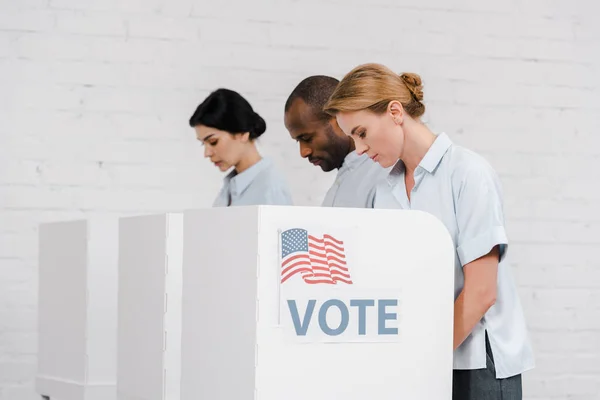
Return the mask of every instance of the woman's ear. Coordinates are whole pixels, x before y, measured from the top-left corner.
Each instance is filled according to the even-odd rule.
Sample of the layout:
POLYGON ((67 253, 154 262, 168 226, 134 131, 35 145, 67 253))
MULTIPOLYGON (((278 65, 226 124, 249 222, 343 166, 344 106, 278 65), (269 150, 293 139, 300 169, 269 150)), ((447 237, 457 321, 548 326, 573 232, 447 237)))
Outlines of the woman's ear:
POLYGON ((395 125, 400 125, 403 123, 404 115, 404 110, 402 105, 399 101, 395 100, 392 100, 388 105, 387 111, 394 121, 395 125))

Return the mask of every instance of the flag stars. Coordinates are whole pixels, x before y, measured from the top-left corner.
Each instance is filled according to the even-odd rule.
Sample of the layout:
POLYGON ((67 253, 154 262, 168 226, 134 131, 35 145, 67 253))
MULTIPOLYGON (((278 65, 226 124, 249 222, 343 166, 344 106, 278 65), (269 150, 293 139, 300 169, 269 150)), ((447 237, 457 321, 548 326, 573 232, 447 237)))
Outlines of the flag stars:
POLYGON ((282 257, 286 257, 288 255, 295 252, 308 251, 308 234, 306 230, 302 229, 295 228, 284 231, 281 235, 282 239, 282 257))

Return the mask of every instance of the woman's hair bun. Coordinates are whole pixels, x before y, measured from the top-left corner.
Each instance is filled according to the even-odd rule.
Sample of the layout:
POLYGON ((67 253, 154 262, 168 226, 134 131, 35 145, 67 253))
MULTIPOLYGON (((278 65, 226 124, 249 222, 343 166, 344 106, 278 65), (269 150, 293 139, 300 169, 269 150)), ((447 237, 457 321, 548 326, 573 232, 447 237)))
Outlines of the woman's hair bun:
POLYGON ((263 134, 266 130, 266 123, 264 119, 258 114, 254 112, 254 116, 255 120, 253 128, 250 133, 250 137, 253 139, 257 138, 263 134))
POLYGON ((401 78, 416 100, 422 101, 424 96, 423 93, 423 89, 421 77, 415 73, 402 73, 400 76, 401 78))

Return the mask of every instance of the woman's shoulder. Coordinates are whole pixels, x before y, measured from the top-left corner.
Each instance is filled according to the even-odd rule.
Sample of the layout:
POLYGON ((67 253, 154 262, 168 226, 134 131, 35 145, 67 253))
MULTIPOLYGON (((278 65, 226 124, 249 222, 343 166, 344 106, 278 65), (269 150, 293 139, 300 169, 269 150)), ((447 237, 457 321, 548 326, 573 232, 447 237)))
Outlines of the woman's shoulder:
POLYGON ((257 178, 261 180, 266 183, 276 183, 278 182, 287 185, 287 181, 286 177, 281 170, 281 169, 276 162, 269 158, 265 158, 264 161, 266 165, 265 166, 257 178))
POLYGON ((492 168, 490 162, 481 154, 473 150, 457 144, 453 144, 448 151, 449 159, 451 166, 455 169, 466 170, 484 168, 492 168))
POLYGON ((257 181, 256 190, 260 191, 260 195, 264 197, 264 203, 267 204, 292 205, 293 203, 290 189, 285 175, 275 163, 269 160, 269 165, 265 167, 257 177, 257 181))
POLYGON ((265 165, 261 172, 256 176, 252 186, 254 187, 253 192, 257 191, 261 193, 265 196, 291 197, 291 192, 289 186, 287 177, 285 175, 274 161, 270 159, 264 159, 265 165))
POLYGON ((453 144, 448 151, 448 165, 451 172, 453 183, 462 184, 468 181, 477 181, 491 183, 498 186, 500 181, 497 173, 490 162, 482 155, 475 151, 459 145, 453 144))

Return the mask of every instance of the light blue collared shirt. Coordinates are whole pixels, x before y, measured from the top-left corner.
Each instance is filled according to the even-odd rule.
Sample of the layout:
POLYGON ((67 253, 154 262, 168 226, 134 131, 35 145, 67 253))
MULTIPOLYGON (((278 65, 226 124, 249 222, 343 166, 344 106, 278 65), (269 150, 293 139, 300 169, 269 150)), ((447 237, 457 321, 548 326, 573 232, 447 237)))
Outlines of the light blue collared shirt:
POLYGON ((293 205, 292 198, 285 178, 275 167, 272 161, 267 158, 262 158, 261 160, 241 173, 237 174, 234 168, 224 179, 224 183, 222 188, 214 202, 212 207, 220 207, 248 205, 293 205))
POLYGON ((365 154, 359 156, 354 150, 346 156, 342 165, 339 169, 333 184, 326 194, 322 206, 329 207, 368 208, 373 208, 376 185, 388 175, 390 169, 385 169, 371 159, 365 154))
POLYGON ((460 347, 454 352, 454 369, 473 369, 486 368, 485 330, 487 331, 494 358, 497 379, 514 376, 534 367, 534 358, 519 297, 506 258, 508 243, 505 227, 501 184, 496 172, 484 158, 469 150, 454 144, 446 134, 442 133, 436 139, 414 172, 415 184, 409 200, 404 179, 405 167, 401 160, 392 169, 386 182, 378 186, 375 201, 375 208, 394 208, 418 210, 428 212, 441 220, 447 228, 455 244, 455 299, 464 287, 463 266, 489 253, 495 245, 499 245, 501 253, 498 269, 496 302, 487 312, 460 347))

